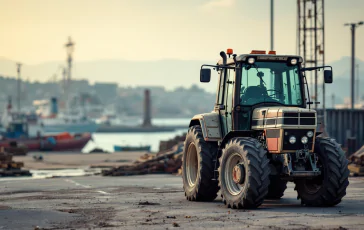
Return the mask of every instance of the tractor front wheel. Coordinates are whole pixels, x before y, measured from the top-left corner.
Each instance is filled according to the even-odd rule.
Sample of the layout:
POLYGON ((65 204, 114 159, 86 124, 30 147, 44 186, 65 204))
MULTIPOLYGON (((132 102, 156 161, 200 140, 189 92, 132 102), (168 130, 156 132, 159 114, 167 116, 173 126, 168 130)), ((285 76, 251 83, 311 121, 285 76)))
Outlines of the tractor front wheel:
POLYGON ((253 138, 241 137, 231 139, 224 148, 220 159, 219 176, 219 183, 224 204, 229 208, 256 208, 262 204, 264 199, 268 192, 270 169, 266 151, 260 142, 253 138))

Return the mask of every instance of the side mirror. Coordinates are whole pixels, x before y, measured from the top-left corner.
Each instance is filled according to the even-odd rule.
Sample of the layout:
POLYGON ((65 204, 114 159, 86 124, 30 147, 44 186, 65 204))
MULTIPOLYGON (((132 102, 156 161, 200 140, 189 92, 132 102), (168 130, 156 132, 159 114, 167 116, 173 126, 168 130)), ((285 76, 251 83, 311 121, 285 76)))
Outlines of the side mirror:
POLYGON ((333 81, 333 77, 332 70, 324 70, 324 82, 327 83, 332 83, 333 81))
POLYGON ((200 72, 200 82, 210 82, 211 76, 211 69, 201 69, 200 72))

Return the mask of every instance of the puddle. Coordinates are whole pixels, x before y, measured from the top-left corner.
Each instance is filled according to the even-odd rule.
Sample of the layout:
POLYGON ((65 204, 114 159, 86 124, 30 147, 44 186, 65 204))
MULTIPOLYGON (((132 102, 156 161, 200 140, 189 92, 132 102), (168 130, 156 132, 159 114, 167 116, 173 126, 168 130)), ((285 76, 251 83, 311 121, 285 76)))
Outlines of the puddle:
POLYGON ((17 180, 38 179, 54 178, 61 177, 69 177, 86 176, 90 176, 101 172, 101 169, 95 168, 88 168, 84 169, 66 169, 46 170, 29 170, 32 174, 32 176, 16 177, 0 177, 0 181, 11 181, 17 180))

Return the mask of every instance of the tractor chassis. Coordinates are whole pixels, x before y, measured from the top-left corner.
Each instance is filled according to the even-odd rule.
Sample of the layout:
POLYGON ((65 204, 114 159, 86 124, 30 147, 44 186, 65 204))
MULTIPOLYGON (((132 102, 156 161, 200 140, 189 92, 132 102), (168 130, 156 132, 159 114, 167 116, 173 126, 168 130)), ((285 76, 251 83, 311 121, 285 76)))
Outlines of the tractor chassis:
POLYGON ((283 172, 281 176, 282 179, 289 180, 291 181, 296 178, 310 178, 315 177, 321 175, 321 171, 320 170, 317 166, 318 159, 315 153, 311 153, 307 150, 303 149, 305 150, 297 150, 296 152, 283 154, 283 172))

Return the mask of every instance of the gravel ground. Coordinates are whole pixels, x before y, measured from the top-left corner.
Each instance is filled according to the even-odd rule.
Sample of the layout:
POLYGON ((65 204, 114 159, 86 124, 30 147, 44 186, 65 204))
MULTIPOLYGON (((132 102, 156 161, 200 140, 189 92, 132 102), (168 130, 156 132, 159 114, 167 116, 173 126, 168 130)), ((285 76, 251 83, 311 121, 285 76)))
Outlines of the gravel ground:
POLYGON ((68 152, 55 153, 41 152, 39 153, 30 153, 25 156, 13 156, 14 161, 20 162, 24 162, 24 169, 41 170, 68 169, 82 168, 86 168, 92 166, 111 166, 116 167, 122 165, 129 164, 136 160, 147 152, 126 152, 104 153, 99 153, 87 154, 75 152, 66 153, 68 152), (43 155, 43 161, 35 161, 33 158, 34 154, 36 156, 43 155))
POLYGON ((41 229, 173 229, 177 228, 184 229, 280 229, 364 229, 364 178, 351 178, 347 196, 340 205, 330 208, 316 208, 302 207, 293 188, 294 184, 290 183, 283 199, 278 201, 266 200, 262 206, 255 210, 234 210, 226 208, 219 198, 213 202, 190 202, 185 200, 180 177, 169 175, 149 175, 145 176, 117 177, 101 177, 97 176, 68 178, 1 180, 2 186, 0 190, 0 229, 33 229, 37 226, 41 229))

